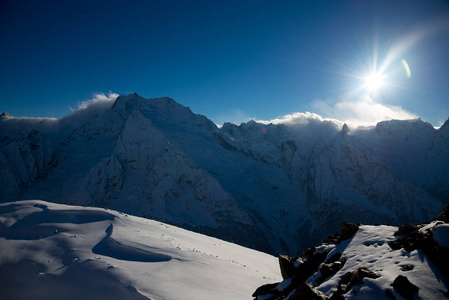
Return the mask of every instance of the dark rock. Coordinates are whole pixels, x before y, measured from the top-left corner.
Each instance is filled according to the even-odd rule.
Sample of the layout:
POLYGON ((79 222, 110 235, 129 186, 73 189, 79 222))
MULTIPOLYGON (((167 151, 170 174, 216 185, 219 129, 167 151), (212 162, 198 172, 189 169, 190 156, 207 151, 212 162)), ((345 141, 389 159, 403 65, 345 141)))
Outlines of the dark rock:
POLYGON ((271 293, 272 290, 276 288, 276 286, 280 283, 273 283, 271 284, 267 284, 263 285, 256 289, 256 290, 252 295, 252 297, 257 297, 261 295, 265 295, 271 293))
POLYGON ((362 278, 368 278, 375 279, 380 277, 381 276, 372 271, 365 267, 360 267, 362 268, 359 268, 355 271, 357 272, 359 277, 362 278))
POLYGON ((405 271, 404 272, 413 270, 414 268, 414 266, 412 265, 404 265, 401 267, 401 271, 405 271))
POLYGON ((399 294, 408 300, 413 299, 413 295, 418 292, 419 288, 417 286, 410 282, 406 276, 399 275, 394 281, 392 285, 394 289, 398 291, 399 294))
POLYGON ((449 278, 449 250, 444 247, 440 247, 433 239, 433 233, 431 229, 430 229, 425 232, 416 231, 406 234, 404 238, 397 239, 393 241, 388 243, 391 248, 395 250, 398 250, 402 248, 410 252, 417 249, 421 249, 445 276, 449 278))
POLYGON ((338 272, 344 265, 346 261, 347 260, 343 260, 341 261, 336 261, 331 263, 323 264, 320 266, 320 270, 321 276, 318 280, 319 283, 323 282, 324 280, 338 272))
POLYGON ((314 253, 315 253, 316 247, 312 247, 307 249, 303 252, 304 257, 305 256, 308 257, 313 257, 314 253))
POLYGON ((339 233, 335 233, 334 235, 331 235, 324 239, 323 242, 325 244, 336 244, 340 243, 341 239, 341 237, 339 233))
POLYGON ((319 266, 323 263, 327 256, 328 252, 322 252, 318 253, 314 253, 312 256, 303 258, 303 264, 299 265, 295 273, 295 277, 298 283, 301 283, 308 279, 307 278, 311 276, 318 270, 319 266))
POLYGON ((416 225, 410 224, 403 224, 405 225, 401 225, 398 230, 394 233, 395 237, 397 235, 405 235, 415 231, 419 229, 420 227, 416 225))
POLYGON ((381 276, 377 274, 365 267, 361 267, 356 269, 356 270, 352 272, 348 272, 344 275, 340 281, 336 292, 334 293, 336 297, 340 295, 345 294, 350 291, 353 286, 363 284, 364 282, 364 278, 370 278, 374 279, 379 277, 381 276))
POLYGON ((449 204, 447 204, 443 209, 443 210, 434 220, 438 221, 442 221, 446 223, 449 223, 449 204))
POLYGON ((416 249, 419 249, 423 247, 425 242, 429 240, 429 233, 423 234, 417 231, 415 231, 405 235, 405 237, 388 243, 391 248, 395 250, 397 250, 403 248, 407 251, 412 251, 416 249))
POLYGON ((293 262, 299 258, 300 257, 290 257, 286 255, 279 255, 278 259, 279 261, 280 268, 283 279, 285 279, 293 277, 295 274, 295 269, 293 263, 293 262))
POLYGON ((326 260, 328 261, 325 262, 330 263, 332 263, 337 261, 340 260, 341 256, 342 256, 341 253, 335 253, 333 256, 326 260))
POLYGON ((295 292, 291 298, 289 299, 292 300, 327 300, 328 298, 321 292, 315 289, 310 285, 306 283, 302 283, 297 287, 295 292))
POLYGON ((360 227, 356 224, 347 222, 343 222, 341 225, 341 229, 342 233, 340 239, 341 241, 346 240, 354 236, 358 230, 359 228, 360 227))

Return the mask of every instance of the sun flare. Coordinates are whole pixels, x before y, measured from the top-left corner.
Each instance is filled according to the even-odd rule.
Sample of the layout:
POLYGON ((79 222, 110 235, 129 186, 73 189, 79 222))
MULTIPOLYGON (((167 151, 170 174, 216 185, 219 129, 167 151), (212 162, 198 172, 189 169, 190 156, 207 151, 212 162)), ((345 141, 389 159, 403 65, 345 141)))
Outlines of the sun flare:
POLYGON ((385 83, 384 81, 384 77, 381 73, 377 72, 374 72, 364 77, 365 86, 368 90, 370 92, 376 92, 380 90, 385 83))

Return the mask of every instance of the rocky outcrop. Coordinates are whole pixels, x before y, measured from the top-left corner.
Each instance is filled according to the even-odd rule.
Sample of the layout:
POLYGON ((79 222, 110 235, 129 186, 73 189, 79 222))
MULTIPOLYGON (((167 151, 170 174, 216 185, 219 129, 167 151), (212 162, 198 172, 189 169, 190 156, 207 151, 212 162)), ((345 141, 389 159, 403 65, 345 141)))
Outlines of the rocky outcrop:
MULTIPOLYGON (((449 249, 443 246, 441 246, 434 240, 433 235, 435 229, 444 222, 440 221, 437 221, 430 226, 429 225, 425 226, 423 225, 419 226, 406 224, 407 230, 401 229, 402 225, 395 234, 395 235, 399 232, 403 233, 403 235, 392 242, 388 243, 391 248, 395 250, 403 249, 409 252, 419 249, 423 251, 428 257, 440 270, 444 274, 449 278, 449 249), (417 230, 418 228, 422 228, 421 230, 417 230)), ((446 205, 442 214, 448 210, 446 205)))
POLYGON ((449 242, 449 238, 446 234, 449 227, 443 220, 448 207, 447 205, 442 213, 433 223, 420 225, 406 224, 398 228, 385 226, 368 226, 345 223, 341 225, 341 232, 328 237, 322 245, 307 249, 302 256, 291 257, 279 254, 279 262, 283 281, 262 286, 252 295, 256 299, 335 299, 364 298, 415 299, 417 294, 421 298, 436 298, 446 295, 444 289, 444 282, 449 282, 449 250, 447 246, 449 242), (427 259, 431 261, 437 267, 438 271, 428 266, 427 259), (443 282, 442 287, 436 287, 437 283, 443 282), (429 284, 432 275, 435 283, 429 284), (439 233, 438 238, 434 238, 435 231, 439 233), (379 256, 375 254, 379 248, 379 256), (421 283, 420 278, 426 278, 421 283), (366 255, 371 258, 365 260, 366 255))

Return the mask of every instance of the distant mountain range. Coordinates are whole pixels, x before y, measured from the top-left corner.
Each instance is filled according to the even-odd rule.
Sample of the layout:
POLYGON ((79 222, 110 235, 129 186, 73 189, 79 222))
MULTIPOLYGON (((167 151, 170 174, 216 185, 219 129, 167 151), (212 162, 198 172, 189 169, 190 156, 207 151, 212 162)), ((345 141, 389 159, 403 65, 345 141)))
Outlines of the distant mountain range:
POLYGON ((320 243, 323 238, 337 231, 342 221, 367 224, 386 223, 394 225, 423 222, 438 214, 449 199, 449 120, 438 131, 421 119, 379 122, 374 128, 357 129, 305 115, 294 123, 264 124, 253 121, 239 125, 226 123, 220 128, 204 116, 198 115, 169 98, 145 99, 136 94, 118 97, 114 102, 94 103, 61 119, 14 118, 4 112, 0 117, 0 202, 33 199, 69 204, 103 207, 162 221, 270 253, 284 253, 295 255, 309 246, 320 243))

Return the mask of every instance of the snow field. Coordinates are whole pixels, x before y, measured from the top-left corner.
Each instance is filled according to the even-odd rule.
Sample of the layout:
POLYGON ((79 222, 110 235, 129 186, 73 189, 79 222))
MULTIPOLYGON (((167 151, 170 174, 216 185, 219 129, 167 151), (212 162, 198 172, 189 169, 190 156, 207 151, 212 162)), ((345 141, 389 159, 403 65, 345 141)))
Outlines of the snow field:
POLYGON ((59 297, 74 299, 81 296, 101 299, 104 295, 111 299, 194 299, 247 299, 257 287, 267 282, 280 281, 279 265, 275 257, 230 243, 151 220, 136 217, 109 210, 69 206, 49 203, 41 201, 24 201, 0 205, 0 274, 21 271, 22 275, 7 279, 0 287, 0 293, 16 299, 25 299, 30 296, 30 289, 35 291, 33 299, 55 299, 59 297), (28 293, 19 287, 28 286, 28 293), (25 274, 22 269, 28 270, 25 274))

